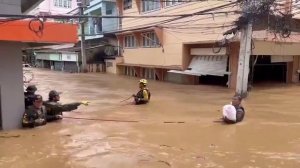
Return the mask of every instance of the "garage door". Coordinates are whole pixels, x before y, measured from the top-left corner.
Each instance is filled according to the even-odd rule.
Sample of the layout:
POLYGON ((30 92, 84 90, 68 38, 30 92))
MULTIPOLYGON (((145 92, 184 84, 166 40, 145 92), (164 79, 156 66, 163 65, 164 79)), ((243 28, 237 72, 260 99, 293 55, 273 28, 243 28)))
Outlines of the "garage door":
POLYGON ((194 56, 187 70, 183 71, 172 70, 167 72, 184 74, 197 76, 208 75, 219 76, 223 76, 231 73, 227 72, 227 68, 228 56, 226 55, 212 55, 208 56, 194 56))
POLYGON ((54 70, 59 71, 61 71, 63 67, 63 62, 61 62, 55 61, 54 64, 54 70))
POLYGON ((77 63, 75 62, 64 62, 64 71, 69 72, 78 72, 78 70, 77 63))

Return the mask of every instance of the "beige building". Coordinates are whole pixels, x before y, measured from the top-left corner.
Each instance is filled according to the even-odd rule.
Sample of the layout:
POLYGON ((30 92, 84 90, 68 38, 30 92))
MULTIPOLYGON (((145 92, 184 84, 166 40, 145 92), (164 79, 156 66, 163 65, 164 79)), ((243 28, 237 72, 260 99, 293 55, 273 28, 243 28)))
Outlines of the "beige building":
MULTIPOLYGON (((187 84, 214 84, 226 86, 230 88, 235 88, 236 86, 240 38, 240 33, 222 35, 227 31, 232 29, 236 26, 235 22, 240 16, 238 13, 238 6, 236 3, 227 1, 215 1, 181 2, 178 0, 162 1, 118 0, 117 5, 119 10, 119 14, 125 16, 147 16, 150 18, 123 18, 121 22, 121 29, 117 33, 119 44, 122 48, 120 55, 123 57, 117 61, 117 68, 119 73, 125 75, 164 81, 168 81, 187 84), (166 17, 150 17, 160 15, 166 17)), ((275 39, 273 34, 267 31, 268 26, 264 23, 253 26, 254 32, 252 38, 253 42, 250 63, 250 83, 269 82, 299 82, 299 61, 300 51, 296 49, 300 47, 299 39, 296 34, 292 34, 288 39, 275 39)))

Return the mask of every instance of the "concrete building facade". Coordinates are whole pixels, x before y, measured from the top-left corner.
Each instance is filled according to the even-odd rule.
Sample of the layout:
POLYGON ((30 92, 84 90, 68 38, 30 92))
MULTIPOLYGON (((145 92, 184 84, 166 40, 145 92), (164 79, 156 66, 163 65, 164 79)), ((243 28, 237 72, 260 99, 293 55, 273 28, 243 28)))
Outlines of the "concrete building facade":
POLYGON ((62 51, 54 53, 52 52, 36 52, 36 67, 41 68, 45 68, 54 70, 59 71, 63 71, 67 72, 76 73, 80 71, 80 65, 79 67, 80 58, 77 52, 71 52, 62 51))
MULTIPOLYGON (((216 84, 236 88, 237 74, 240 44, 240 33, 231 34, 224 36, 223 34, 234 27, 233 23, 241 16, 234 12, 240 10, 236 5, 227 5, 231 2, 221 1, 189 2, 181 2, 176 0, 166 1, 121 0, 117 3, 120 15, 149 16, 149 18, 123 18, 121 24, 121 29, 116 33, 119 43, 123 48, 121 55, 123 59, 118 65, 120 74, 158 80, 189 84, 216 84), (196 14, 191 16, 173 17, 151 17, 151 15, 173 15, 176 14, 196 14), (212 14, 201 15, 197 15, 198 12, 212 12, 212 14)), ((300 40, 298 36, 292 33, 292 40, 286 40, 279 39, 273 40, 274 34, 267 32, 267 26, 260 29, 258 25, 254 30, 252 39, 255 46, 252 50, 252 55, 250 61, 251 67, 250 82, 273 81, 286 83, 299 81, 298 66, 300 53, 297 49, 300 45, 300 40)), ((290 4, 288 0, 285 4, 290 4)))
MULTIPOLYGON (((108 66, 106 66, 106 62, 110 62, 117 56, 118 49, 117 44, 117 40, 114 34, 110 34, 109 32, 113 32, 118 30, 119 22, 118 18, 91 18, 85 23, 85 27, 86 51, 86 58, 90 72, 105 72, 107 68, 108 72, 117 72, 115 71, 110 71, 110 64, 108 63, 108 66)), ((84 14, 87 15, 114 16, 118 15, 116 0, 91 0, 88 7, 84 10, 84 14)))

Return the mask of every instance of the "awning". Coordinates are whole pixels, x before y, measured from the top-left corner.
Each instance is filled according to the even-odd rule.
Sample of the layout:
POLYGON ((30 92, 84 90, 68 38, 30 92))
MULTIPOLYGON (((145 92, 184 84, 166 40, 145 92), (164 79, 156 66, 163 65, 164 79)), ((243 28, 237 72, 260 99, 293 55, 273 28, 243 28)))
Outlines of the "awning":
POLYGON ((171 70, 167 72, 174 73, 189 75, 198 76, 208 75, 219 76, 223 76, 231 73, 226 71, 227 67, 227 63, 228 57, 227 55, 219 55, 215 56, 194 56, 187 70, 183 71, 171 70))
POLYGON ((161 66, 159 65, 151 65, 137 64, 123 63, 119 63, 116 65, 121 66, 127 66, 138 67, 149 68, 153 68, 168 69, 178 69, 178 70, 182 68, 178 65, 161 66))
MULTIPOLYGON (((78 39, 77 32, 77 25, 73 24, 68 24, 52 22, 44 22, 44 28, 42 32, 38 34, 37 34, 29 29, 30 20, 18 20, 16 21, 9 21, 5 23, 0 24, 0 41, 12 41, 34 43, 77 43, 78 39)), ((40 26, 38 22, 35 22, 30 25, 36 29, 40 26)))

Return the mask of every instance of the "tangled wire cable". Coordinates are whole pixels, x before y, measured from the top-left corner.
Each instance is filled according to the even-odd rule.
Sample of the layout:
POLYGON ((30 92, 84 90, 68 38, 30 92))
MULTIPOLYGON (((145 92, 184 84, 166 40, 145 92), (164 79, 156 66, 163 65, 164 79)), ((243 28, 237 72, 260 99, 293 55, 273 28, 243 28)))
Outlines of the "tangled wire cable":
POLYGON ((223 40, 217 41, 214 43, 212 49, 213 53, 217 54, 218 53, 222 50, 222 48, 226 46, 228 43, 228 41, 225 37, 223 40))
POLYGON ((40 18, 36 18, 31 20, 30 21, 28 25, 29 30, 30 30, 35 33, 38 37, 42 37, 44 28, 44 23, 40 18))
POLYGON ((264 24, 264 19, 262 18, 268 17, 268 27, 270 31, 270 32, 274 33, 274 36, 276 40, 278 35, 283 38, 287 38, 291 35, 292 23, 292 15, 288 13, 283 13, 279 10, 283 8, 278 8, 278 5, 275 0, 260 0, 255 1, 247 0, 244 1, 240 1, 240 4, 243 10, 244 11, 242 16, 236 21, 236 24, 238 28, 244 27, 246 25, 250 22, 254 23, 255 25, 264 24), (272 18, 271 21, 269 21, 269 18, 272 18))

